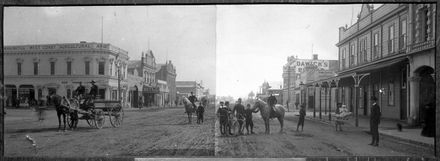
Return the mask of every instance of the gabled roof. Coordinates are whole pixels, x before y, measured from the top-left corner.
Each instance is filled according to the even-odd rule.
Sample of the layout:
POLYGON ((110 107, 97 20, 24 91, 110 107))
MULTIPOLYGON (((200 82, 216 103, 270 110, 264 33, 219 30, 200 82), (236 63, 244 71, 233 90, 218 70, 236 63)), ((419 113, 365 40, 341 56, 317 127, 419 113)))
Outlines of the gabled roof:
POLYGON ((363 4, 361 8, 361 10, 358 16, 359 20, 367 16, 372 12, 373 8, 373 7, 368 4, 363 4))

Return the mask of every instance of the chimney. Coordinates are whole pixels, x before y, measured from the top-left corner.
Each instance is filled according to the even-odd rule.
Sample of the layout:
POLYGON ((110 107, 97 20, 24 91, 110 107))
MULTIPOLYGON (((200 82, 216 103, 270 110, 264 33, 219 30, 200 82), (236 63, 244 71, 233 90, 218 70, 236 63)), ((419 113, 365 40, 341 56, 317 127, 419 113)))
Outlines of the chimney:
POLYGON ((318 60, 318 54, 313 54, 313 60, 318 60))

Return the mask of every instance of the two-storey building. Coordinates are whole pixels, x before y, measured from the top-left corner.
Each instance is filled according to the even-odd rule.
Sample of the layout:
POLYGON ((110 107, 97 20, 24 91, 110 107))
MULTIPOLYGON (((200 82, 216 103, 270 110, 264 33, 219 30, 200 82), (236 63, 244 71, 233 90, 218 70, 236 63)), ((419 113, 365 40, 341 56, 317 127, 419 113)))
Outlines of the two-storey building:
POLYGON ((177 103, 177 98, 176 79, 176 75, 177 77, 176 71, 176 67, 173 65, 171 60, 168 61, 164 63, 166 64, 158 64, 159 71, 157 72, 156 73, 156 79, 166 81, 168 87, 168 91, 167 96, 165 102, 168 104, 172 105, 176 105, 177 103))
POLYGON ((435 58, 435 15, 436 11, 435 4, 385 4, 374 10, 372 5, 364 4, 361 9, 357 22, 351 26, 339 27, 339 41, 336 45, 339 49, 339 69, 338 76, 331 78, 310 83, 306 86, 318 86, 328 88, 334 91, 334 108, 337 101, 346 105, 357 115, 370 115, 370 98, 374 96, 378 98, 378 103, 381 108, 382 117, 404 120, 411 124, 416 124, 423 119, 422 110, 424 105, 435 101, 435 84, 434 80, 435 58))
POLYGON ((140 77, 143 79, 139 82, 134 82, 130 86, 130 94, 132 102, 132 107, 137 107, 139 101, 143 103, 143 106, 150 106, 157 105, 156 98, 159 93, 159 88, 157 84, 156 78, 156 74, 157 70, 155 56, 151 50, 147 50, 146 52, 142 52, 141 60, 129 60, 129 68, 128 70, 133 77, 140 77))
POLYGON ((106 43, 105 44, 90 42, 83 42, 79 43, 54 44, 34 45, 24 45, 4 46, 4 53, 5 81, 6 103, 7 106, 12 106, 20 100, 22 102, 32 99, 44 99, 50 91, 63 96, 71 97, 80 82, 85 86, 87 93, 91 86, 90 82, 94 80, 99 89, 98 90, 99 99, 107 99, 118 100, 118 67, 120 72, 122 101, 126 101, 127 81, 126 83, 127 73, 128 52, 110 44, 106 43))

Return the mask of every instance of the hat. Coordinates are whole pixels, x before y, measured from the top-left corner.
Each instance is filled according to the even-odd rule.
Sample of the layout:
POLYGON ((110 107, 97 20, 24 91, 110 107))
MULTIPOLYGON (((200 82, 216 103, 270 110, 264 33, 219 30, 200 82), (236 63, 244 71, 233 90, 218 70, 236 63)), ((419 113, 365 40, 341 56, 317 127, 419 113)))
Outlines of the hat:
POLYGON ((90 83, 96 83, 93 79, 90 83))

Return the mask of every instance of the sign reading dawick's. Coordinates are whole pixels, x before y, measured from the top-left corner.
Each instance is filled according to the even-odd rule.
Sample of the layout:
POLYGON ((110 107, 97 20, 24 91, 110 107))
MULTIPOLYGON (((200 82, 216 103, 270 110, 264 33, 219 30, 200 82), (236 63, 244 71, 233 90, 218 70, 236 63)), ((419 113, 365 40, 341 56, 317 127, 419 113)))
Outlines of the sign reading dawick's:
POLYGON ((296 67, 296 71, 297 73, 301 73, 304 69, 305 67, 310 66, 315 66, 319 69, 324 70, 329 70, 329 61, 327 60, 320 60, 302 59, 298 59, 293 63, 296 67))

